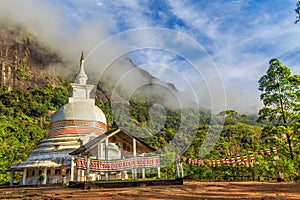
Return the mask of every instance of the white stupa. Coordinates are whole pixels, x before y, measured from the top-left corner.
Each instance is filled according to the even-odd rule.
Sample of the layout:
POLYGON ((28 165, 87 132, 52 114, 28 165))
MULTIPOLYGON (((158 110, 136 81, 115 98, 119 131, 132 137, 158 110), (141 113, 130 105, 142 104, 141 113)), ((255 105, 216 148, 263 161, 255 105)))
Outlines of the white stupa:
MULTIPOLYGON (((28 157, 26 161, 11 165, 10 170, 12 173, 12 183, 14 171, 23 171, 23 176, 22 185, 33 185, 38 184, 41 174, 45 177, 41 184, 62 182, 62 177, 66 177, 66 182, 70 178, 71 168, 71 156, 68 154, 99 135, 105 133, 107 130, 107 125, 106 118, 103 112, 99 107, 95 106, 95 100, 90 95, 95 85, 86 85, 88 78, 84 70, 84 55, 82 51, 80 62, 80 69, 76 76, 75 83, 71 84, 73 91, 72 97, 69 98, 69 102, 60 108, 52 117, 49 131, 47 136, 41 140, 33 151, 28 157)), ((116 151, 116 156, 120 156, 116 151)))

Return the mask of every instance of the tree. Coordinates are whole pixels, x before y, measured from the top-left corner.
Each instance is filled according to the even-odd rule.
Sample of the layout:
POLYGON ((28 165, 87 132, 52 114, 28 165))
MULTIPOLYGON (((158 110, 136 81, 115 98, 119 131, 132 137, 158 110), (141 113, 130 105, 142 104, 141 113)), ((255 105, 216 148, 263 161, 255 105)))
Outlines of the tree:
POLYGON ((233 124, 237 121, 236 116, 239 114, 236 111, 232 110, 224 110, 226 111, 221 111, 218 115, 218 116, 226 118, 225 119, 225 125, 229 124, 233 124))
POLYGON ((269 61, 269 67, 265 75, 262 76, 259 81, 259 90, 262 91, 260 97, 263 102, 264 106, 259 112, 259 121, 267 121, 278 128, 278 129, 282 129, 285 133, 289 149, 290 157, 293 161, 294 157, 293 152, 292 138, 295 134, 292 128, 295 120, 299 114, 298 106, 299 108, 300 94, 299 90, 300 84, 300 75, 291 75, 290 69, 287 67, 282 65, 277 58, 274 58, 269 61))
POLYGON ((295 11, 296 13, 297 14, 295 23, 296 23, 300 22, 300 0, 297 1, 299 2, 297 2, 295 11))

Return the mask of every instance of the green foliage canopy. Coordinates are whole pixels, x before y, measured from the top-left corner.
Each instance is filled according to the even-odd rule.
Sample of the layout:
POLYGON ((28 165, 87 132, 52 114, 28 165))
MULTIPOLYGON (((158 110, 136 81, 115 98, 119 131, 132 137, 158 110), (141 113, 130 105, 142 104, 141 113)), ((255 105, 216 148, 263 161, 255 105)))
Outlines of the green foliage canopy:
POLYGON ((0 183, 5 183, 9 181, 9 173, 7 170, 12 164, 24 161, 31 152, 39 140, 43 138, 47 133, 50 120, 51 114, 66 102, 69 95, 68 89, 64 87, 58 87, 54 88, 52 85, 48 85, 43 88, 31 89, 28 91, 24 91, 20 89, 9 91, 7 86, 0 87, 0 143, 1 141, 0 150, 0 183))
POLYGON ((298 109, 300 102, 300 75, 292 75, 289 68, 281 64, 279 60, 274 58, 269 61, 269 67, 265 75, 262 76, 259 81, 259 90, 262 92, 260 97, 264 104, 264 108, 259 111, 259 121, 264 121, 281 128, 284 131, 278 135, 285 134, 287 139, 291 159, 294 159, 293 149, 292 138, 299 133, 292 131, 295 119, 298 119, 299 113, 298 109))

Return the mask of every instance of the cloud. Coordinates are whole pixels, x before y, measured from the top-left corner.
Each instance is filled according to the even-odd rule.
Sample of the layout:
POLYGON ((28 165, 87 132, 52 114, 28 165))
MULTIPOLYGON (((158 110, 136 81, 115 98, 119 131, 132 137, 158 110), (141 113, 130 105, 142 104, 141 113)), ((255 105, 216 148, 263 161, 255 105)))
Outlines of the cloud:
POLYGON ((222 0, 210 1, 169 1, 165 2, 149 1, 124 1, 94 0, 86 1, 74 0, 30 1, 2 0, 0 8, 0 19, 4 21, 9 20, 24 25, 35 33, 45 43, 60 52, 66 59, 71 60, 72 70, 77 70, 79 56, 82 49, 88 54, 86 64, 90 74, 97 74, 92 79, 97 80, 97 75, 103 71, 108 63, 115 60, 121 54, 132 45, 137 44, 147 46, 151 45, 163 50, 167 46, 172 44, 176 52, 169 52, 140 50, 134 53, 127 54, 132 60, 163 80, 173 82, 182 90, 188 90, 189 85, 183 84, 183 80, 175 76, 178 71, 182 77, 189 80, 189 84, 196 86, 203 85, 203 91, 197 90, 200 101, 205 101, 210 105, 206 87, 211 87, 212 92, 217 93, 218 89, 214 88, 214 77, 209 70, 204 67, 214 67, 206 64, 205 57, 209 55, 217 67, 227 92, 228 107, 244 111, 247 108, 260 103, 258 98, 252 98, 258 96, 257 81, 265 72, 268 66, 268 61, 273 57, 277 57, 295 73, 300 73, 298 54, 300 53, 299 30, 299 25, 293 24, 295 18, 294 13, 295 1, 273 1, 236 0, 226 1, 222 0), (194 47, 190 47, 182 41, 183 37, 178 34, 174 37, 169 38, 163 35, 144 32, 132 34, 127 38, 119 38, 106 44, 107 39, 121 32, 134 28, 141 28, 150 26, 171 28, 197 41, 206 51, 207 55, 195 55, 194 47), (199 66, 206 77, 199 77, 195 75, 195 71, 185 59, 199 66), (90 52, 97 44, 101 44, 101 50, 90 52), (202 80, 206 80, 205 87, 202 80), (241 93, 246 95, 241 98, 241 93), (186 56, 181 58, 181 54, 186 56), (247 97, 251 93, 251 98, 247 97))
MULTIPOLYGON (((150 47, 163 48, 166 39, 163 34, 161 38, 157 35, 163 32, 155 32, 151 33, 146 30, 129 31, 129 33, 112 35, 112 32, 117 32, 113 29, 119 26, 120 21, 126 22, 124 26, 119 28, 140 26, 149 20, 144 17, 138 17, 143 13, 138 11, 146 10, 140 6, 140 2, 132 3, 128 6, 127 4, 118 2, 109 4, 114 11, 118 10, 116 16, 106 13, 99 15, 103 8, 103 4, 107 7, 109 3, 101 4, 91 1, 84 4, 80 1, 69 1, 61 2, 57 1, 56 4, 64 5, 62 9, 55 10, 56 5, 38 1, 32 1, 32 3, 20 4, 16 1, 5 1, 5 7, 7 12, 1 16, 1 20, 6 17, 10 19, 12 23, 24 24, 25 27, 33 31, 44 44, 49 45, 55 50, 61 53, 62 57, 72 62, 70 66, 60 66, 60 71, 66 74, 70 72, 77 72, 79 56, 82 49, 86 51, 86 60, 85 64, 90 80, 95 82, 101 78, 108 80, 113 84, 118 84, 124 89, 132 91, 143 85, 150 85, 152 87, 146 87, 147 93, 163 97, 167 104, 179 105, 178 100, 183 107, 187 105, 188 98, 182 99, 179 93, 171 88, 163 82, 155 81, 144 76, 128 59, 124 58, 131 51, 137 48, 146 48, 150 47), (28 15, 27 12, 39 14, 38 18, 28 15), (105 20, 113 18, 111 22, 116 24, 108 24, 105 20), (14 15, 15 11, 19 13, 16 17, 14 15), (181 99, 175 100, 174 95, 181 99), (91 8, 96 5, 95 11, 91 8), (56 17, 51 18, 52 14, 56 17), (155 82, 156 87, 152 86, 155 82)), ((150 56, 147 62, 151 61, 150 56)), ((165 58, 166 63, 169 60, 165 58)))
POLYGON ((285 55, 288 53, 299 52, 300 44, 297 38, 299 35, 299 28, 293 24, 294 18, 293 12, 295 3, 278 1, 274 2, 262 1, 221 1, 201 2, 197 3, 194 1, 169 1, 172 11, 177 17, 185 22, 185 27, 180 27, 176 30, 183 31, 191 35, 203 46, 211 56, 221 73, 226 89, 228 98, 228 107, 244 111, 253 105, 260 104, 259 99, 246 98, 250 94, 258 98, 257 81, 264 74, 268 66, 268 62, 271 58, 276 57, 294 65, 290 66, 294 71, 299 72, 294 64, 298 65, 296 59, 285 55), (241 87, 243 90, 245 95, 241 96, 241 87))

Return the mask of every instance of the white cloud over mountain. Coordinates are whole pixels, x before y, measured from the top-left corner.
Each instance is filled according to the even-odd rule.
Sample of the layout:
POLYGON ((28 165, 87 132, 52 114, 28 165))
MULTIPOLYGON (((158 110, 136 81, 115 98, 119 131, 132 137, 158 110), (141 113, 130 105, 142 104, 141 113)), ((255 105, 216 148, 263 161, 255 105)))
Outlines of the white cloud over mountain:
MULTIPOLYGON (((291 68, 293 73, 300 73, 299 61, 300 45, 300 24, 294 24, 295 18, 294 12, 296 1, 291 0, 287 1, 230 0, 202 1, 191 0, 183 1, 155 1, 137 0, 127 1, 91 0, 85 1, 77 0, 27 1, 1 0, 0 5, 0 16, 2 20, 9 19, 25 25, 33 29, 44 40, 60 50, 70 59, 77 59, 79 52, 83 49, 87 52, 91 51, 96 45, 121 32, 136 28, 159 27, 178 31, 198 43, 207 52, 207 56, 199 55, 189 55, 193 50, 185 49, 186 55, 174 55, 173 52, 163 51, 166 45, 172 44, 180 50, 181 46, 185 46, 179 35, 169 38, 160 35, 144 32, 130 34, 130 38, 121 38, 105 47, 98 59, 106 63, 105 59, 110 59, 120 53, 134 42, 141 44, 149 44, 156 48, 150 49, 140 49, 133 52, 128 52, 128 56, 137 64, 159 78, 173 83, 182 90, 188 90, 191 84, 197 90, 200 102, 208 95, 203 93, 208 84, 213 84, 214 74, 204 73, 206 77, 199 78, 195 73, 196 67, 190 61, 202 67, 202 70, 208 70, 204 68, 215 68, 219 72, 227 94, 227 104, 229 109, 236 109, 242 112, 255 111, 254 107, 261 104, 259 100, 259 92, 257 88, 257 82, 267 69, 269 60, 274 57, 279 58, 283 64, 291 68), (206 57, 212 59, 213 66, 206 63, 206 57), (181 78, 177 77, 176 73, 180 73, 181 78), (187 79, 189 83, 185 85, 187 79)), ((208 93, 219 92, 215 87, 211 87, 208 93)), ((91 60, 93 64, 97 63, 91 60)))

